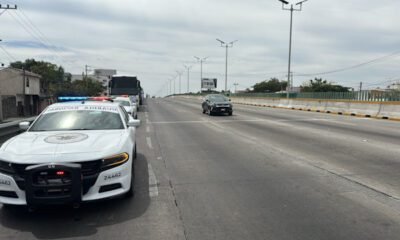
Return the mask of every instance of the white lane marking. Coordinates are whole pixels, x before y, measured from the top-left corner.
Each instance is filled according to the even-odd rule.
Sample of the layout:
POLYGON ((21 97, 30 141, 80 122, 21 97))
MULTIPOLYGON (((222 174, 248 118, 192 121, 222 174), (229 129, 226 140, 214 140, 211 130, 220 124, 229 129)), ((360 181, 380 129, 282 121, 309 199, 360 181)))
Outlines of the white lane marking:
POLYGON ((150 137, 146 137, 147 144, 150 149, 153 149, 152 142, 151 143, 151 138, 150 137))
POLYGON ((158 191, 158 183, 154 172, 150 163, 148 163, 148 167, 149 183, 149 195, 150 197, 154 197, 158 196, 159 192, 158 191))
POLYGON ((206 127, 208 127, 214 130, 215 131, 222 133, 224 132, 217 124, 213 124, 210 120, 210 122, 206 122, 206 127))
POLYGON ((150 132, 150 127, 148 126, 146 126, 146 131, 147 133, 150 132))
POLYGON ((329 119, 320 119, 319 121, 329 122, 337 124, 347 125, 352 126, 356 126, 356 124, 348 123, 335 120, 329 119))
POLYGON ((220 125, 214 122, 210 121, 206 123, 207 126, 219 132, 224 132, 225 128, 226 127, 223 127, 220 125))
POLYGON ((313 121, 322 121, 340 124, 348 125, 352 126, 356 124, 348 123, 346 123, 334 120, 328 119, 304 119, 282 120, 278 120, 266 119, 258 118, 246 119, 224 120, 220 120, 214 121, 202 118, 200 119, 202 120, 184 121, 186 120, 180 121, 166 121, 152 122, 152 124, 180 124, 201 123, 225 123, 246 122, 260 122, 271 123, 276 125, 287 126, 291 126, 290 122, 291 123, 313 121))

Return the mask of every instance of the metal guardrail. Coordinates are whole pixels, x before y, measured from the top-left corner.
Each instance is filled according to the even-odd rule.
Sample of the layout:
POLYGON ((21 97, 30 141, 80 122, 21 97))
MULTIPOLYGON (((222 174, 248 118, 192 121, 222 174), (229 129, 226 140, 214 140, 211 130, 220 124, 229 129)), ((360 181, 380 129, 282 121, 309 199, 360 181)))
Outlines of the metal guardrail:
POLYGON ((20 122, 29 121, 34 121, 36 117, 32 117, 30 118, 22 119, 10 122, 1 123, 0 126, 0 137, 9 136, 9 135, 13 135, 19 132, 19 124, 20 122))
MULTIPOLYGON (((366 91, 342 92, 309 92, 291 93, 289 98, 294 99, 311 99, 334 100, 340 100, 363 101, 367 101, 371 102, 372 101, 381 102, 396 101, 400 101, 400 92, 398 91, 386 92, 370 90, 364 90, 366 91)), ((271 98, 287 98, 286 93, 242 93, 238 94, 233 94, 230 96, 243 97, 248 97, 271 98)))

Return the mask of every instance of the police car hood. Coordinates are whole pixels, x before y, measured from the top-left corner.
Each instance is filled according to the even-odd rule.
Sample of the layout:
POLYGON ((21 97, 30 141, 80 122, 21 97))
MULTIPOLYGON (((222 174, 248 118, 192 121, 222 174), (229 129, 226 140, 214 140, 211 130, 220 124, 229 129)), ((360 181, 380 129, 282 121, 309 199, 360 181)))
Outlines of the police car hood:
POLYGON ((13 162, 17 162, 28 163, 32 162, 39 163, 53 161, 73 161, 98 159, 104 157, 117 153, 122 148, 122 139, 126 137, 123 130, 94 130, 92 131, 79 131, 57 132, 27 132, 17 136, 5 143, 0 150, 0 158, 5 158, 13 162))

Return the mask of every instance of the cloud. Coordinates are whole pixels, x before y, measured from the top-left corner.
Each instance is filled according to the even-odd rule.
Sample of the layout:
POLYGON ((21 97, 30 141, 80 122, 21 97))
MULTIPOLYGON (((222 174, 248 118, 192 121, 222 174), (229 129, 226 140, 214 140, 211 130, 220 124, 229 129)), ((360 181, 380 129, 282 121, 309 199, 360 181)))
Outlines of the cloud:
MULTIPOLYGON (((222 0, 218 1, 206 0, 116 0, 112 1, 100 0, 88 0, 84 1, 72 0, 41 0, 35 1, 20 0, 16 1, 20 10, 1 15, 3 25, 8 27, 2 33, 3 45, 16 59, 37 58, 53 61, 64 66, 69 72, 80 74, 86 64, 98 68, 115 68, 120 73, 138 75, 142 80, 145 91, 151 94, 157 93, 176 70, 183 70, 183 64, 192 64, 191 81, 192 90, 198 90, 200 78, 200 66, 192 56, 210 57, 204 64, 204 77, 218 77, 221 87, 224 78, 225 66, 225 49, 220 47, 215 39, 220 38, 227 41, 239 40, 229 51, 229 87, 236 81, 242 86, 250 86, 257 82, 273 77, 285 78, 287 69, 289 32, 289 11, 282 11, 279 1, 251 0, 222 0), (56 47, 51 50, 43 46, 43 37, 47 45, 56 47), (35 28, 39 29, 42 34, 38 33, 35 28)), ((372 1, 352 0, 341 2, 318 0, 305 3, 301 12, 294 12, 292 70, 296 73, 307 73, 320 72, 350 66, 397 51, 399 40, 396 9, 400 8, 400 2, 393 0, 372 1)), ((327 79, 342 84, 356 85, 361 81, 372 84, 400 75, 398 68, 399 58, 393 57, 377 64, 340 73, 322 76, 327 79)), ((294 78, 296 86, 310 78, 298 76, 294 78)))

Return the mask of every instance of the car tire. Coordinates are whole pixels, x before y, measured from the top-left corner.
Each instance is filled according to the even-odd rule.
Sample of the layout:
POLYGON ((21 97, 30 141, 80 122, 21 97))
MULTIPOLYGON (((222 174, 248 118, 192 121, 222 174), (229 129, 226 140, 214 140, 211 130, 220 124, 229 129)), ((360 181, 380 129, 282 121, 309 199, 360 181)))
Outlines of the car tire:
POLYGON ((213 115, 213 111, 212 113, 211 109, 208 110, 209 116, 212 116, 213 115))
POLYGON ((134 155, 134 160, 138 159, 137 158, 137 146, 135 142, 135 151, 133 157, 134 155))
POLYGON ((233 115, 233 112, 229 112, 228 115, 231 116, 233 115))
POLYGON ((128 191, 125 195, 126 198, 130 198, 134 197, 135 193, 134 189, 135 175, 135 165, 134 163, 136 159, 137 153, 136 148, 136 144, 135 146, 135 151, 133 155, 134 159, 132 159, 131 176, 131 182, 130 187, 128 191))

